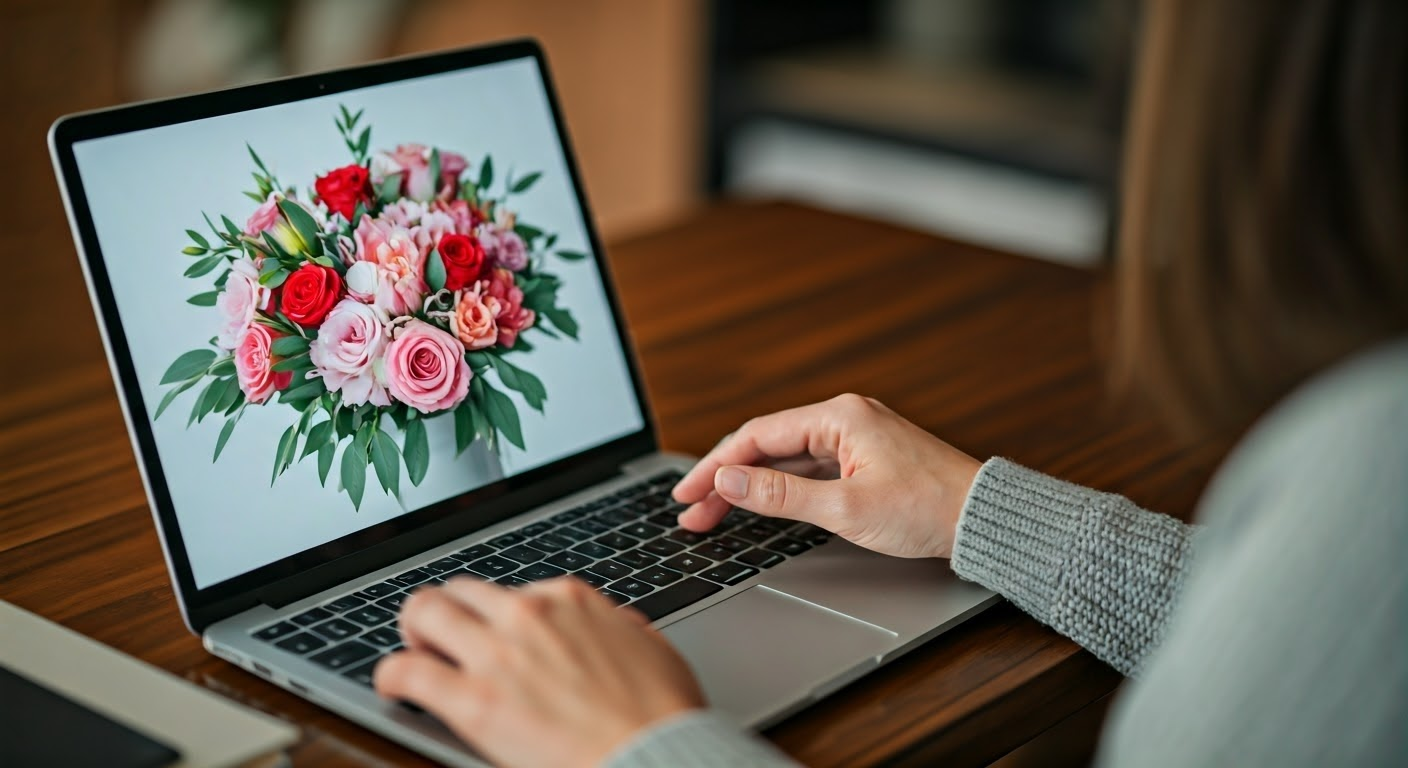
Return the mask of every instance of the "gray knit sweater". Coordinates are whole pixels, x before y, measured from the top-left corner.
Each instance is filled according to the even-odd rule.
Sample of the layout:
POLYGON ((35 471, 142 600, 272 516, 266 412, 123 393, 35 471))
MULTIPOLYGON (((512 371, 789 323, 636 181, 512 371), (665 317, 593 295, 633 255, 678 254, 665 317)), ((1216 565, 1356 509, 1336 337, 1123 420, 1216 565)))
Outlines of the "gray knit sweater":
MULTIPOLYGON (((1199 506, 1197 527, 1139 508, 1127 499, 1055 480, 999 458, 984 464, 960 518, 952 565, 960 576, 983 584, 1134 679, 1121 692, 1101 745, 1100 764, 1126 766, 1408 766, 1408 462, 1408 342, 1398 342, 1357 358, 1320 377, 1273 411, 1224 465, 1199 506)), ((786 758, 715 713, 698 712, 652 727, 607 762, 615 768, 695 768, 790 765, 786 758)))

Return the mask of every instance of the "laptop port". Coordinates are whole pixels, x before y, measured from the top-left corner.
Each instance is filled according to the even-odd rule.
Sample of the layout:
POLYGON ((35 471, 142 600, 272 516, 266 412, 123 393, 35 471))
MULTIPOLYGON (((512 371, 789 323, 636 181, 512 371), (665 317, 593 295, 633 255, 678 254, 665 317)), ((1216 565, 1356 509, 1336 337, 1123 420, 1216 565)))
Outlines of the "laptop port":
POLYGON ((261 663, 254 661, 252 664, 255 672, 267 678, 272 678, 272 671, 261 663))

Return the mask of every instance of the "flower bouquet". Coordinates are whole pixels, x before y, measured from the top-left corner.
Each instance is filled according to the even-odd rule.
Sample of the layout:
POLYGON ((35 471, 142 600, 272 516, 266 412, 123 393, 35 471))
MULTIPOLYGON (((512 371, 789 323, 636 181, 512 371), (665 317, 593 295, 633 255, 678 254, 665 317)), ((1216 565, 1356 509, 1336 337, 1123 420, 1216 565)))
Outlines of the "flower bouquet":
POLYGON ((271 484, 294 463, 316 453, 319 479, 325 485, 340 447, 340 483, 356 509, 361 506, 369 463, 384 491, 398 497, 402 463, 413 486, 425 479, 430 459, 425 419, 452 418, 459 453, 479 439, 494 447, 499 437, 524 448, 519 412, 513 400, 490 382, 489 371, 503 387, 518 392, 529 407, 542 412, 548 391, 538 378, 509 360, 532 352, 526 332, 577 339, 578 327, 570 312, 556 303, 560 280, 545 268, 547 253, 568 261, 587 258, 582 252, 553 249, 558 237, 521 221, 508 202, 537 183, 540 172, 507 178, 495 196, 493 159, 486 155, 473 174, 463 155, 415 144, 400 145, 393 151, 370 154, 371 127, 359 127, 362 115, 343 108, 335 123, 354 162, 317 178, 304 197, 280 184, 251 146, 256 191, 246 192, 258 205, 242 229, 224 215, 219 226, 204 216, 213 238, 189 229, 187 278, 213 280, 213 289, 188 298, 190 305, 215 308, 219 330, 206 346, 178 356, 159 381, 170 388, 154 413, 157 419, 180 394, 199 386, 186 426, 216 415, 225 420, 214 447, 215 462, 248 407, 287 405, 292 422, 275 445, 271 484))

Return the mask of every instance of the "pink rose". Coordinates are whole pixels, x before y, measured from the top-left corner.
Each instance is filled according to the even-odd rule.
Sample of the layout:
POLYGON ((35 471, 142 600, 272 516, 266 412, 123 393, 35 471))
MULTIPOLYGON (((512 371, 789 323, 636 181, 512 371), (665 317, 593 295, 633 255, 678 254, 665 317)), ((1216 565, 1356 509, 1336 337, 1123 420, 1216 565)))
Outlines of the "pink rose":
POLYGON ((371 263, 377 267, 377 281, 387 283, 386 289, 375 292, 373 304, 392 316, 401 316, 419 308, 428 289, 424 281, 425 253, 417 246, 410 231, 402 227, 364 216, 354 233, 356 252, 353 258, 357 261, 371 263))
POLYGON ((455 224, 453 219, 444 212, 428 210, 422 217, 418 225, 412 231, 413 238, 426 257, 438 245, 441 237, 446 234, 455 234, 455 224))
POLYGON ((472 373, 464 357, 464 348, 457 339, 444 331, 421 320, 415 319, 395 329, 394 338, 387 347, 385 361, 385 375, 391 396, 424 414, 454 408, 466 398, 472 373))
POLYGON ((248 330, 234 354, 234 361, 239 385, 249 403, 258 404, 267 401, 274 392, 287 387, 292 380, 292 371, 276 372, 271 370, 276 361, 270 352, 275 336, 262 324, 254 324, 248 330))
POLYGON ((264 231, 272 230, 282 221, 276 198, 272 197, 261 205, 248 219, 244 230, 244 234, 251 237, 259 236, 264 231))
POLYGON ((428 201, 438 196, 450 197, 459 176, 467 167, 467 162, 462 155, 449 152, 440 152, 441 177, 437 180, 430 179, 430 165, 431 149, 421 144, 406 144, 398 146, 394 152, 380 155, 372 164, 373 182, 397 172, 404 174, 402 182, 402 194, 416 201, 428 201))
POLYGON ((471 290, 457 291, 454 306, 449 316, 451 330, 467 349, 476 350, 493 346, 498 340, 498 329, 493 307, 487 306, 479 293, 471 290))
POLYGON ((460 199, 455 199, 448 201, 436 201, 433 205, 434 210, 448 215, 453 223, 455 234, 474 235, 477 227, 485 220, 481 212, 471 206, 467 201, 460 199))
POLYGON ((225 350, 233 350, 239 346, 244 336, 253 323, 257 311, 268 309, 271 291, 258 283, 259 269, 251 260, 240 258, 230 264, 231 271, 223 289, 216 299, 216 307, 224 322, 217 334, 217 346, 225 350))
POLYGON ((529 257, 525 243, 519 235, 510 229, 502 229, 487 225, 481 231, 480 239, 489 257, 494 264, 514 272, 522 271, 528 264, 529 257))
POLYGON ((383 354, 389 342, 382 317, 376 309, 351 299, 342 299, 330 312, 310 346, 310 359, 329 391, 342 392, 342 401, 354 406, 369 403, 379 406, 391 405, 381 367, 383 354))
POLYGON ((513 273, 503 268, 495 268, 491 272, 488 280, 480 281, 476 289, 484 296, 483 301, 494 313, 498 330, 498 343, 507 348, 513 348, 519 333, 533 326, 536 318, 535 312, 522 306, 524 295, 522 290, 515 283, 513 273))

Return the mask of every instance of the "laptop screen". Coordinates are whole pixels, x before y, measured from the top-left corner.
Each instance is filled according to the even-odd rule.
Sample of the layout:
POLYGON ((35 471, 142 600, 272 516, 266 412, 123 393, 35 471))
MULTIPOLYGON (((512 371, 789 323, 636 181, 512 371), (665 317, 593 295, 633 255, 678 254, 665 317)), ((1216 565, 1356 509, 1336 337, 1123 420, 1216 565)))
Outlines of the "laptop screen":
POLYGON ((201 589, 451 497, 641 431, 645 421, 540 74, 531 57, 76 143, 73 152, 195 583, 201 589))

